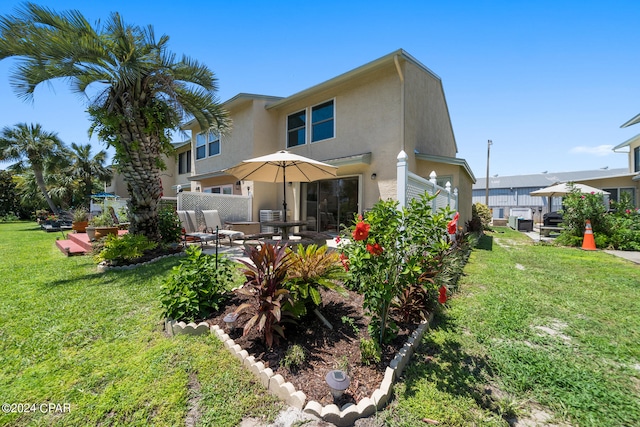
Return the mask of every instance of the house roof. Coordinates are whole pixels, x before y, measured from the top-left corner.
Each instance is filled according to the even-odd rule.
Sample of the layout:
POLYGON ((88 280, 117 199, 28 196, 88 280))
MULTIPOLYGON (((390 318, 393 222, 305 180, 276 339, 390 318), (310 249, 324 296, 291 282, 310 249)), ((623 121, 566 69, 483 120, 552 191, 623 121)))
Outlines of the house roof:
POLYGON ((613 148, 613 151, 615 151, 621 148, 629 146, 639 140, 640 140, 640 134, 639 134, 618 145, 613 148))
POLYGON ((630 126, 635 124, 640 123, 640 114, 638 114, 620 126, 622 128, 630 126))
POLYGON ((432 76, 436 79, 441 82, 440 77, 401 48, 393 52, 375 60, 349 71, 323 82, 301 91, 268 105, 266 109, 275 109, 283 107, 318 92, 325 90, 325 89, 359 77, 363 75, 394 63, 396 57, 400 57, 408 61, 413 63, 424 71, 432 76))
MULTIPOLYGON (((525 175, 489 177, 489 188, 519 188, 538 187, 543 188, 560 182, 581 181, 603 178, 608 178, 620 176, 629 176, 634 175, 626 168, 618 168, 614 169, 604 169, 581 171, 532 174, 525 175)), ((473 189, 486 189, 486 178, 479 178, 473 186, 473 189)))
POLYGON ((441 163, 459 166, 464 168, 464 169, 468 174, 471 178, 473 183, 476 183, 477 181, 471 169, 465 159, 459 158, 450 157, 433 155, 429 155, 420 153, 415 154, 416 159, 429 161, 437 163, 441 163))

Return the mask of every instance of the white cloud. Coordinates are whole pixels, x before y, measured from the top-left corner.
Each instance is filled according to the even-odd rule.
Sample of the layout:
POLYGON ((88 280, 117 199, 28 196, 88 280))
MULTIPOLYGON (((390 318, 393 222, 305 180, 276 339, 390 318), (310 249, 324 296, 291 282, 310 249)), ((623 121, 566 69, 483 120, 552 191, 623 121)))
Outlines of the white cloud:
POLYGON ((577 146, 570 149, 570 153, 587 154, 594 155, 600 157, 607 156, 613 153, 612 148, 613 150, 613 145, 600 145, 595 147, 591 146, 577 146))

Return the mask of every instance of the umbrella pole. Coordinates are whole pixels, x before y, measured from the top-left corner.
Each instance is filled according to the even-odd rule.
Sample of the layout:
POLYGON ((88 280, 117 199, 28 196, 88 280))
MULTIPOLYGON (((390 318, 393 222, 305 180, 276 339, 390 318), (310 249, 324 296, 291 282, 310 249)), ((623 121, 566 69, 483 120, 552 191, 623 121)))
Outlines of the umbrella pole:
POLYGON ((283 166, 283 200, 284 216, 284 220, 282 221, 286 222, 287 220, 287 212, 286 193, 286 166, 283 166))

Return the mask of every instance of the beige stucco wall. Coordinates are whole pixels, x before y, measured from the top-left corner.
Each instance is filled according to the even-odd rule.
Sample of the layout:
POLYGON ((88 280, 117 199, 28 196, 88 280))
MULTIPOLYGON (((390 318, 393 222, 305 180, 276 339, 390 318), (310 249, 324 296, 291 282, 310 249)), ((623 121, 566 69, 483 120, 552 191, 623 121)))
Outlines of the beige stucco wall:
MULTIPOLYGON (((441 81, 434 76, 421 69, 414 63, 405 61, 403 68, 406 88, 405 93, 405 152, 412 153, 416 150, 421 153, 425 154, 452 157, 456 157, 457 149, 441 81)), ((410 168, 416 167, 410 156, 410 168)))

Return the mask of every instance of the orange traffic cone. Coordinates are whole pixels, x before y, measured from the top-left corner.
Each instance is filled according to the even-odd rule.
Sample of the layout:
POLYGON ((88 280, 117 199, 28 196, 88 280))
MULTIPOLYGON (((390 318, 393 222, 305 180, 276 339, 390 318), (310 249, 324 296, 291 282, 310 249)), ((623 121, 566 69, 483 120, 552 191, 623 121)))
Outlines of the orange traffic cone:
POLYGON ((596 250, 596 246, 595 243, 594 236, 591 225, 590 220, 586 220, 586 223, 584 235, 582 247, 583 250, 596 250))

